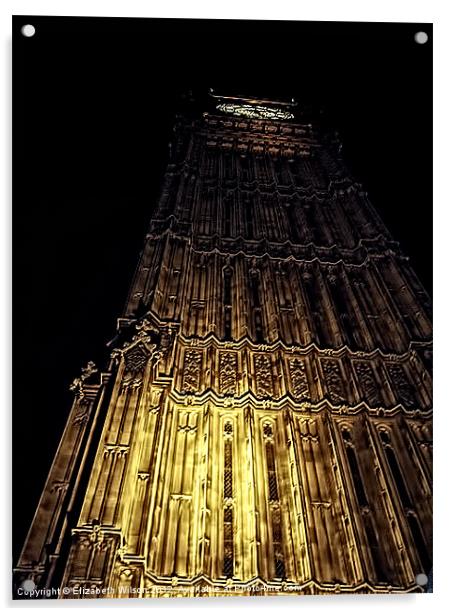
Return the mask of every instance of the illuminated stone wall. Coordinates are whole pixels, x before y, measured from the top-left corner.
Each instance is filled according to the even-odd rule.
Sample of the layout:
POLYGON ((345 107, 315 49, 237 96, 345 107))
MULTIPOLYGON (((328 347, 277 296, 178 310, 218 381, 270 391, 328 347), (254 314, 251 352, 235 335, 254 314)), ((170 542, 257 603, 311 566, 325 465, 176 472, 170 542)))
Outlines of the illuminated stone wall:
POLYGON ((429 298, 369 201, 362 187, 349 177, 336 139, 300 119, 270 120, 267 112, 239 113, 226 102, 195 119, 179 116, 159 203, 154 214, 131 289, 125 316, 119 320, 109 366, 97 376, 91 366, 74 382, 75 403, 16 573, 17 583, 30 576, 40 587, 60 582, 71 589, 111 588, 114 596, 184 596, 242 594, 421 591, 415 576, 430 572, 432 539, 431 454, 431 327, 429 298))

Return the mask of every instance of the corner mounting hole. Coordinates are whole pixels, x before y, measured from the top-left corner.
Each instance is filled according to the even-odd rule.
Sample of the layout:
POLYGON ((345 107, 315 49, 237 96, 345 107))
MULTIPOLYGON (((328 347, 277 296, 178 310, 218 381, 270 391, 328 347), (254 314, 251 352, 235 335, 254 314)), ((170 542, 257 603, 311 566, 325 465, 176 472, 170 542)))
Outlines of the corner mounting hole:
POLYGON ((418 585, 422 586, 426 586, 428 582, 428 576, 424 573, 419 573, 416 577, 416 581, 418 585))
POLYGON ((22 26, 21 31, 22 35, 26 37, 33 37, 36 31, 34 26, 30 24, 25 24, 27 25, 22 26))
POLYGON ((30 592, 34 590, 36 587, 36 585, 34 581, 30 579, 26 579, 21 585, 21 586, 26 592, 30 592))
POLYGON ((428 37, 427 33, 423 31, 418 31, 420 32, 416 32, 414 36, 415 42, 419 44, 424 44, 428 41, 428 37))

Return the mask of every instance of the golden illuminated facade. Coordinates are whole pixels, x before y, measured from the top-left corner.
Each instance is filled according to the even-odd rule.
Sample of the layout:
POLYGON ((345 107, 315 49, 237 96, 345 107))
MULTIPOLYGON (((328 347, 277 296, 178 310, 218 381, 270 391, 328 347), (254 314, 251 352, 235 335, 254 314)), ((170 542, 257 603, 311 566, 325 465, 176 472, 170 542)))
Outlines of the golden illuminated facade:
POLYGON ((305 120, 294 104, 210 97, 210 111, 178 115, 163 185, 116 338, 110 343, 111 361, 103 372, 90 363, 72 386, 76 399, 15 573, 16 587, 31 578, 39 588, 70 587, 73 596, 108 588, 111 596, 185 596, 247 594, 422 591, 416 575, 431 572, 432 520, 431 473, 431 328, 429 300, 412 269, 376 213, 361 186, 348 176, 336 138, 305 120))

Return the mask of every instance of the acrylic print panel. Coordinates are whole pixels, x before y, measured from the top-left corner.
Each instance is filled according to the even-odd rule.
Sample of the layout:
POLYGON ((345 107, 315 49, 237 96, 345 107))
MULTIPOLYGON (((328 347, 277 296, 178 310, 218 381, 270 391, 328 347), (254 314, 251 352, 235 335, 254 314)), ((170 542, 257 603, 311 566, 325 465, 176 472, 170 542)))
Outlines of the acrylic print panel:
POLYGON ((431 431, 431 89, 432 25, 408 24, 32 17, 13 18, 14 142, 14 598, 124 598, 427 592, 432 590, 431 431))

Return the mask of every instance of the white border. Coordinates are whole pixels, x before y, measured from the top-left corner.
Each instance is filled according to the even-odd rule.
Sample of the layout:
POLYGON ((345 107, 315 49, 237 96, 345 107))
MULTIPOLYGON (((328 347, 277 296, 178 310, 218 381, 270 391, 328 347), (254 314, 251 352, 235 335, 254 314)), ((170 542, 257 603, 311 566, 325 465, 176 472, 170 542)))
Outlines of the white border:
POLYGON ((450 551, 450 535, 449 462, 451 408, 447 398, 447 381, 450 377, 445 355, 451 341, 448 310, 449 284, 449 233, 451 219, 447 185, 450 174, 450 116, 451 112, 449 66, 451 56, 450 3, 445 0, 379 0, 370 4, 356 0, 312 0, 308 2, 281 0, 264 4, 262 0, 226 0, 221 3, 194 1, 101 1, 97 0, 59 1, 17 1, 3 2, 0 8, 3 52, 1 83, 2 87, 1 107, 5 139, 1 152, 0 179, 4 197, 0 215, 0 227, 3 237, 0 246, 1 263, 0 278, 4 301, 2 307, 0 391, 3 395, 2 416, 4 423, 2 433, 4 441, 1 455, 5 470, 3 505, 0 511, 3 531, 0 598, 5 606, 15 610, 67 608, 90 612, 96 609, 150 609, 154 612, 211 610, 223 612, 233 609, 286 610, 314 609, 317 616, 333 611, 342 614, 359 613, 363 608, 366 614, 394 613, 404 609, 412 616, 444 607, 449 583, 447 574, 450 551), (434 187, 434 293, 435 379, 434 393, 436 412, 434 419, 435 434, 434 515, 434 594, 424 595, 388 597, 383 596, 271 598, 259 599, 138 600, 59 602, 14 602, 10 601, 11 552, 10 529, 11 524, 10 503, 11 498, 10 461, 11 452, 10 433, 10 357, 11 229, 10 104, 11 81, 11 14, 36 15, 149 17, 176 17, 309 20, 328 21, 434 22, 434 156, 435 164, 434 187))

